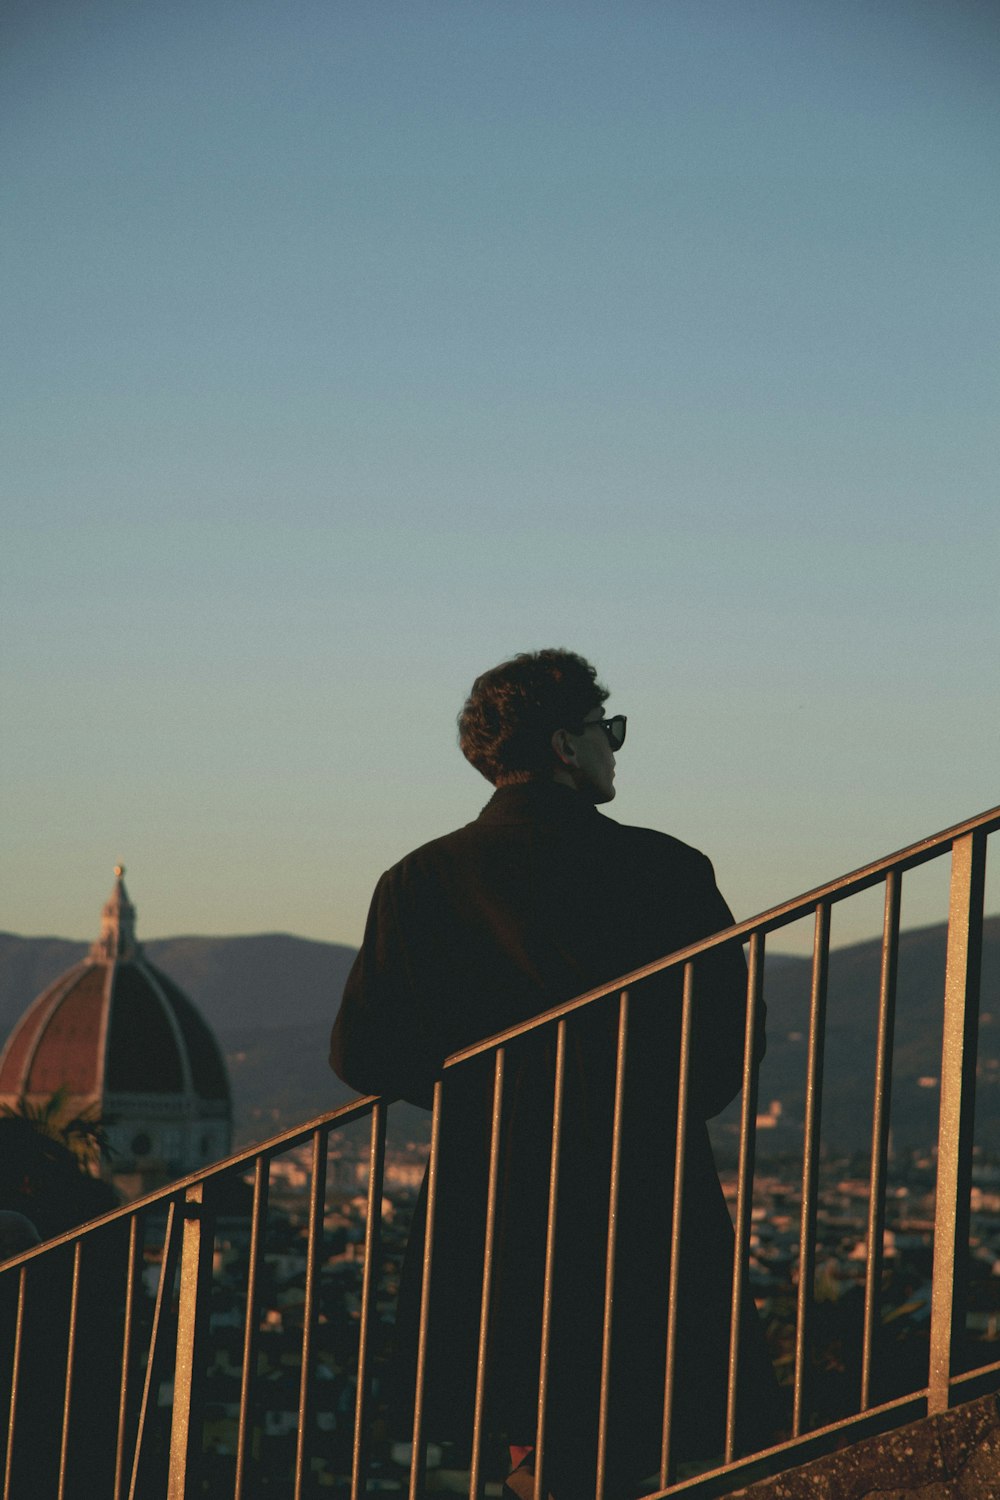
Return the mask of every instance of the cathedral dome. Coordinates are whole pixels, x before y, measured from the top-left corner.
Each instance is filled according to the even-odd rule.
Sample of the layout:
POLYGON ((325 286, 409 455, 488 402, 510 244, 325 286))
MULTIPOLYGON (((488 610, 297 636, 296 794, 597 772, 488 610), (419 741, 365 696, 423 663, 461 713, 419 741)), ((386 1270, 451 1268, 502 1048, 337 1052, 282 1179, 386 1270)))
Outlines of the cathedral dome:
POLYGON ((135 910, 125 889, 123 867, 116 868, 116 884, 103 910, 102 929, 87 958, 66 971, 37 997, 14 1028, 0 1056, 0 1105, 41 1104, 62 1089, 68 1115, 91 1113, 106 1121, 114 1175, 139 1172, 145 1187, 191 1170, 228 1153, 231 1136, 231 1100, 225 1064, 212 1031, 181 988, 146 959, 135 937, 135 910))

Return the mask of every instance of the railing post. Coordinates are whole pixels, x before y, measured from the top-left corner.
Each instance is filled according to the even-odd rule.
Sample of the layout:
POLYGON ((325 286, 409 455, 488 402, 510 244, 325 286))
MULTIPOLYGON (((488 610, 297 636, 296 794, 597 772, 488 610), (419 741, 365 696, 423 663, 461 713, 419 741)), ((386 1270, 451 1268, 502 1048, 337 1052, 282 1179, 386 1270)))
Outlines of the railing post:
POLYGON ((664 1396, 659 1478, 661 1489, 672 1484, 675 1474, 673 1418, 674 1399, 678 1376, 677 1363, 677 1341, 680 1292, 681 1248, 683 1241, 683 1216, 693 1028, 694 963, 689 961, 684 964, 676 1123, 665 1361, 664 1396))
POLYGON ((408 1494, 409 1500, 421 1500, 425 1469, 424 1434, 424 1408, 428 1341, 430 1333, 432 1269, 438 1186, 443 1089, 442 1081, 439 1077, 435 1082, 433 1095, 430 1150, 426 1175, 426 1200, 417 1357, 415 1377, 411 1459, 408 1494))
POLYGON ((178 1200, 170 1200, 168 1208, 157 1289, 135 1436, 128 1500, 138 1500, 142 1493, 140 1482, 144 1448, 144 1438, 150 1411, 156 1409, 162 1369, 166 1355, 164 1330, 172 1301, 178 1256, 178 1200))
POLYGON ((945 984, 929 1360, 928 1413, 944 1412, 949 1406, 954 1341, 964 1330, 974 1113, 986 844, 985 832, 978 830, 955 841, 953 846, 945 984))
POLYGON ((596 1500, 603 1500, 605 1493, 611 1377, 611 1361, 622 1142, 628 1036, 628 1015, 629 993, 623 989, 619 999, 619 1014, 609 1182, 609 1202, 604 1295, 596 1486, 596 1500))
POLYGON ((328 1161, 328 1133, 322 1129, 314 1131, 313 1142, 309 1216, 307 1236, 307 1256, 303 1311, 303 1331, 300 1370, 298 1423, 293 1492, 294 1500, 301 1500, 306 1490, 311 1459, 316 1333, 318 1321, 319 1255, 323 1242, 328 1161))
POLYGON ((115 1455, 115 1474, 111 1500, 121 1500, 125 1483, 126 1449, 126 1435, 129 1413, 130 1383, 133 1335, 140 1268, 142 1214, 138 1213, 132 1216, 129 1222, 129 1241, 122 1343, 122 1363, 119 1398, 118 1426, 115 1455))
POLYGON ((260 1318, 260 1269, 266 1233, 269 1188, 270 1158, 262 1153, 255 1162, 250 1244, 246 1278, 246 1296, 238 1429, 237 1433, 234 1500, 244 1500, 244 1490, 255 1434, 255 1397, 257 1377, 260 1318))
POLYGON ((27 1284, 27 1266, 22 1264, 18 1272, 18 1294, 11 1369, 11 1382, 7 1429, 7 1446, 4 1463, 3 1486, 3 1500, 9 1500, 12 1493, 12 1484, 14 1449, 19 1384, 20 1378, 25 1304, 27 1284))
POLYGON ((822 901, 816 906, 810 1009, 807 1076, 804 1121, 803 1168, 798 1273, 796 1334, 792 1434, 800 1437, 808 1416, 807 1400, 810 1383, 811 1331, 814 1296, 821 1112, 826 1032, 826 1016, 829 962, 831 905, 828 901, 822 901))
POLYGON ((77 1240, 74 1245, 72 1271, 71 1296, 67 1336, 66 1368, 65 1375, 57 1500, 64 1500, 68 1475, 69 1445, 74 1368, 75 1363, 78 1325, 82 1248, 81 1241, 77 1240))
POLYGON ((547 1490, 544 1480, 546 1453, 546 1425, 549 1406, 549 1384, 552 1324, 553 1286, 556 1259, 557 1218, 563 1123, 567 1041, 567 1021, 563 1018, 557 1022, 548 1203, 542 1308, 538 1398, 535 1438, 535 1469, 534 1500, 544 1500, 547 1490))
POLYGON ((898 967, 901 873, 890 869, 886 878, 873 1112, 869 1208, 866 1244, 866 1272, 860 1410, 867 1410, 871 1405, 873 1365, 877 1333, 880 1323, 886 1207, 886 1192, 896 991, 898 967))
POLYGON ((205 1311, 206 1272, 210 1268, 213 1245, 212 1225, 208 1219, 206 1185, 202 1180, 187 1186, 184 1199, 178 1315, 167 1500, 183 1500, 196 1492, 197 1477, 194 1472, 202 1449, 197 1397, 200 1373, 196 1361, 197 1343, 205 1311))
POLYGON ((366 1445, 367 1401, 371 1384, 370 1357, 373 1340, 372 1329, 377 1316, 377 1293, 381 1240, 381 1224, 387 1120, 385 1103, 379 1102, 373 1106, 370 1124, 368 1179, 364 1258, 357 1360, 354 1438, 352 1457, 351 1500, 364 1500, 368 1483, 366 1445))
POLYGON ((499 1189, 501 1129, 503 1120, 504 1082, 506 1050, 501 1046, 495 1053, 490 1149, 487 1188, 487 1202, 481 1290, 480 1316, 469 1489, 469 1500, 478 1500, 482 1487, 481 1481, 490 1323, 492 1307, 493 1275, 496 1240, 497 1201, 499 1189))
POLYGON ((741 1336, 745 1300, 748 1290, 756 1142, 756 1120, 758 1104, 759 1061, 755 1055, 757 1035, 757 1019, 762 1001, 765 935, 756 931, 750 940, 741 1103, 736 1222, 735 1229, 726 1415, 725 1462, 731 1463, 736 1455, 741 1336))

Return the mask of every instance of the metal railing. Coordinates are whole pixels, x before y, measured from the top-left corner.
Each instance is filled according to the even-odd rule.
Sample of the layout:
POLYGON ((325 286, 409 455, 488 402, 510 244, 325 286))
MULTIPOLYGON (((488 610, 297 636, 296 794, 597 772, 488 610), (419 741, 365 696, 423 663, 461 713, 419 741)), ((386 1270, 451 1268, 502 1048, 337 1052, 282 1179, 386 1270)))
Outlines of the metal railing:
MULTIPOLYGON (((605 1496, 610 1392, 614 1385, 613 1341, 619 1183, 631 1006, 646 980, 679 969, 682 998, 660 1465, 646 1487, 653 1495, 721 1495, 752 1476, 800 1463, 846 1432, 857 1436, 932 1412, 1000 1382, 1000 1361, 958 1371, 955 1357, 964 1329, 987 836, 1000 827, 998 807, 454 1054, 443 1074, 492 1058, 492 1091, 484 1242, 468 1251, 483 1258, 472 1427, 464 1460, 470 1498, 490 1492, 488 1385, 506 1063, 513 1043, 545 1027, 556 1036, 535 1441, 536 1500, 544 1496, 556 1238, 568 1039, 580 1011, 618 996, 596 1450, 596 1500, 605 1496), (734 943, 748 946, 748 983, 739 1141, 724 1451, 709 1473, 678 1475, 671 1418, 676 1379, 685 1153, 699 959, 734 943), (809 1413, 809 1374, 814 1312, 821 1115, 832 908, 852 895, 884 887, 859 1390, 854 1412, 818 1428, 809 1413), (951 853, 927 1384, 889 1402, 874 1403, 881 1289, 902 880, 907 871, 951 853), (813 941, 802 1145, 798 1277, 789 1435, 761 1454, 737 1453, 741 1327, 748 1296, 759 1065, 752 1046, 763 993, 766 937, 802 918, 813 919, 813 941)), ((349 1494, 354 1500, 379 1486, 372 1476, 373 1425, 379 1414, 376 1372, 387 1117, 392 1102, 370 1096, 319 1117, 12 1259, 0 1268, 0 1317, 9 1349, 0 1353, 6 1407, 2 1500, 42 1495, 130 1500, 188 1500, 201 1493, 253 1500, 259 1495, 349 1494), (302 1146, 310 1151, 294 1438, 289 1437, 284 1477, 260 1477, 261 1423, 269 1405, 259 1361, 272 1162, 302 1146), (340 1430, 349 1425, 349 1455, 321 1476, 327 1439, 317 1420, 317 1342, 324 1319, 328 1249, 324 1240, 330 1143, 367 1121, 367 1143, 358 1182, 367 1180, 362 1253, 348 1358, 353 1411, 341 1414, 340 1430), (238 1221, 246 1246, 239 1265, 243 1285, 238 1414, 222 1487, 210 1477, 206 1384, 212 1329, 210 1307, 217 1226, 238 1221), (149 1252, 161 1249, 155 1300, 146 1295, 149 1252), (44 1459, 53 1478, 48 1492, 33 1483, 33 1465, 44 1459), (222 1200, 235 1182, 249 1197, 236 1214, 222 1200), (101 1440, 107 1449, 96 1470, 82 1459, 101 1440)), ((440 1186, 442 1080, 438 1080, 432 1108, 408 1488, 412 1500, 425 1490, 427 1354, 435 1263, 434 1222, 440 1186)))

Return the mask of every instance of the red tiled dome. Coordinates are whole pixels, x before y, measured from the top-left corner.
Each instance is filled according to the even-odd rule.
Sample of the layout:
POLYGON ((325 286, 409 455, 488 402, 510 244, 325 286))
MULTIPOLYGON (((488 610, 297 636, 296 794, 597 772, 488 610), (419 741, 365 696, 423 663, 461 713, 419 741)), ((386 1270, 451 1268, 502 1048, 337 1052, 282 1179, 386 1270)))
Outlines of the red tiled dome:
POLYGON ((62 1086, 71 1095, 99 1096, 103 1071, 98 1051, 109 979, 113 977, 114 966, 91 960, 74 966, 40 994, 15 1027, 0 1060, 0 1094, 29 1095, 49 1095, 62 1086))
POLYGON ((127 1160, 149 1154, 186 1171, 228 1151, 232 1110, 225 1064, 211 1029, 179 987, 145 958, 135 938, 135 910, 128 898, 119 866, 115 888, 104 908, 101 934, 87 959, 66 971, 39 995, 15 1026, 0 1056, 0 1104, 41 1103, 62 1089, 70 1112, 94 1111, 112 1124, 119 1159, 127 1160), (162 1141, 176 1145, 143 1153, 133 1146, 142 1135, 155 1141, 157 1120, 163 1125, 162 1141))

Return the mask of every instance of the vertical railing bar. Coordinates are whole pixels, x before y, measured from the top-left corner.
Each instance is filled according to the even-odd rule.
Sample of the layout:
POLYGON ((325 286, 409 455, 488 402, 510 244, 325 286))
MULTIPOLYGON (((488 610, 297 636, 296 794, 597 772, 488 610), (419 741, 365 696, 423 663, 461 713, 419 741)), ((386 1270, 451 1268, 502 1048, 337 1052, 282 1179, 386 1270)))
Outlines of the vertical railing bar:
POLYGON ((360 1500, 367 1492, 365 1425, 369 1378, 369 1349, 371 1324, 375 1314, 381 1240, 381 1225, 386 1127, 386 1105, 380 1101, 372 1107, 370 1130, 367 1204, 356 1381, 355 1422, 352 1456, 351 1500, 360 1500))
POLYGON ((14 1446, 16 1433, 16 1412, 20 1371, 26 1291, 27 1265, 21 1264, 18 1278, 18 1294, 11 1368, 11 1385, 7 1429, 7 1449, 5 1457, 3 1500, 11 1500, 14 1446))
POLYGON ((690 1080, 694 979, 694 964, 690 961, 684 964, 681 1032, 679 1064, 668 1300, 664 1384, 663 1420, 661 1433, 660 1484, 663 1489, 673 1481, 673 1413, 677 1357, 677 1334, 683 1215, 683 1202, 690 1080))
POLYGON ((538 1397, 535 1440, 534 1500, 542 1500, 547 1493, 544 1477, 551 1335, 552 1331, 553 1283, 555 1268, 558 1202, 565 1078, 566 1038, 566 1019, 557 1022, 548 1204, 542 1304, 538 1397))
POLYGON ((424 1400, 430 1315, 434 1230, 437 1197, 443 1091, 441 1079, 435 1081, 433 1094, 430 1150, 426 1178, 427 1187, 422 1274, 414 1396, 411 1460, 408 1492, 409 1500, 420 1500, 424 1467, 423 1434, 424 1400))
POLYGON ((617 1243, 622 1127, 627 1056, 629 991, 624 989, 620 994, 609 1184, 608 1224, 604 1296, 596 1480, 596 1500, 604 1500, 606 1477, 615 1273, 617 1243))
POLYGON ((741 1105, 737 1203, 735 1233, 726 1417, 725 1462, 731 1463, 736 1455, 737 1407, 739 1376, 740 1341, 749 1257, 755 1160, 756 1126, 759 1068, 756 1052, 757 1019, 762 991, 765 936, 756 930, 750 937, 741 1105))
POLYGON ((179 1250, 179 1237, 176 1232, 177 1200, 171 1199, 169 1203, 158 1283, 137 1426, 128 1500, 137 1500, 138 1493, 137 1486, 145 1427, 157 1364, 161 1356, 162 1340, 161 1333, 164 1320, 164 1308, 170 1306, 179 1250))
POLYGON ((979 829, 955 841, 952 852, 942 1043, 941 1085, 935 1205, 928 1388, 928 1414, 942 1413, 950 1403, 950 1386, 955 1340, 964 1333, 971 1183, 986 852, 986 835, 979 829))
POLYGON ((302 1500, 306 1465, 309 1457, 309 1429, 311 1416, 315 1331, 317 1311, 317 1245, 322 1235, 325 1209, 328 1139, 326 1130, 318 1127, 313 1134, 312 1175, 307 1240, 307 1254, 303 1317, 303 1328, 300 1371, 299 1414, 294 1475, 294 1500, 302 1500))
POLYGON ((131 1349, 135 1310, 140 1229, 142 1222, 142 1212, 136 1212, 129 1219, 129 1236, 122 1343, 122 1366, 119 1396, 119 1407, 113 1491, 113 1500, 120 1500, 124 1480, 126 1435, 127 1431, 131 1349))
POLYGON ((57 1500, 63 1500, 66 1485, 72 1390, 78 1319, 82 1241, 78 1239, 74 1244, 69 1319, 67 1337, 66 1367, 57 1495, 57 1500))
POLYGON ((170 1435, 170 1454, 167 1500, 181 1500, 193 1493, 198 1482, 197 1470, 202 1450, 200 1398, 203 1370, 199 1362, 199 1349, 207 1320, 214 1237, 210 1196, 213 1184, 201 1180, 188 1184, 184 1194, 175 1362, 170 1435))
POLYGON ((257 1356, 260 1316, 258 1307, 260 1258, 265 1237, 268 1202, 270 1158, 262 1153, 255 1160, 249 1255, 247 1269, 245 1315, 234 1491, 234 1500, 242 1500, 248 1458, 254 1431, 254 1409, 257 1374, 257 1356))
POLYGON ((816 907, 811 989, 808 1065, 805 1107, 802 1189, 799 1254, 799 1277, 797 1307, 792 1435, 797 1438, 802 1433, 815 1265, 819 1145, 818 1141, 821 1112, 830 931, 830 904, 822 900, 816 907))
POLYGON ((895 1009, 898 966, 898 954, 902 872, 894 869, 887 872, 880 976, 878 1026, 874 1090, 868 1219, 866 1245, 866 1267, 860 1410, 865 1411, 871 1406, 872 1366, 876 1330, 880 1318, 886 1208, 886 1190, 895 1009))
POLYGON ((495 1054, 485 1233, 484 1242, 482 1287, 477 1355, 476 1383, 469 1485, 469 1500, 476 1500, 480 1493, 489 1332, 494 1262, 504 1079, 506 1049, 500 1046, 495 1054))

